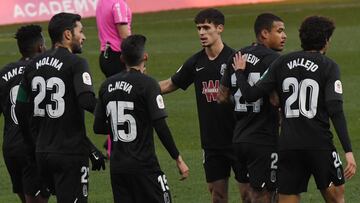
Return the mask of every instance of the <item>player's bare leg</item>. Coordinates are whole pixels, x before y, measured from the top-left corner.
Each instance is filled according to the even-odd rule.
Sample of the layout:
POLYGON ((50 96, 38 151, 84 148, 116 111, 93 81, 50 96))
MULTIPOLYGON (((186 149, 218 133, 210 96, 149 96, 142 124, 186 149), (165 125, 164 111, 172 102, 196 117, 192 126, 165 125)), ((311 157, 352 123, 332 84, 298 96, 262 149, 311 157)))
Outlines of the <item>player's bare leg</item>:
POLYGON ((345 202, 344 195, 345 186, 344 185, 336 186, 332 184, 331 186, 323 190, 321 190, 321 193, 323 197, 326 202, 327 203, 343 203, 345 202))
POLYGON ((46 203, 48 202, 48 198, 45 198, 40 195, 39 195, 36 197, 31 196, 27 195, 25 195, 26 201, 26 203, 46 203))
POLYGON ((227 203, 228 201, 228 179, 222 179, 209 183, 208 182, 208 187, 210 194, 211 192, 212 203, 227 203))
POLYGON ((238 181, 239 190, 242 202, 243 203, 251 203, 251 196, 250 192, 251 188, 249 183, 239 183, 238 181))
POLYGON ((21 193, 17 193, 17 194, 20 199, 22 203, 26 203, 25 197, 24 194, 21 193))
POLYGON ((265 189, 261 190, 260 191, 255 189, 251 188, 251 203, 272 203, 272 193, 265 189))
POLYGON ((298 195, 291 195, 279 194, 279 202, 277 203, 299 203, 300 201, 300 197, 299 193, 298 195))

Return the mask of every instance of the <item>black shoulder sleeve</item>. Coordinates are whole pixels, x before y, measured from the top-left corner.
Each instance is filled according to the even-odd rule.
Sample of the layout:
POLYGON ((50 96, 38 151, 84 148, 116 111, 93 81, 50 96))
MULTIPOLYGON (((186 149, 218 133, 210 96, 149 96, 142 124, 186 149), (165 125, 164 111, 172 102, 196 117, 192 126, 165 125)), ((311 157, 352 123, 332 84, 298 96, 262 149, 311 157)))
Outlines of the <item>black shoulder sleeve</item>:
POLYGON ((352 148, 350 140, 348 133, 347 125, 345 117, 342 106, 342 101, 336 100, 333 100, 326 102, 326 106, 336 132, 338 136, 342 146, 345 152, 351 152, 352 148))
POLYGON ((175 144, 170 131, 164 117, 153 122, 153 126, 160 140, 170 155, 173 159, 177 159, 179 155, 179 152, 175 144))

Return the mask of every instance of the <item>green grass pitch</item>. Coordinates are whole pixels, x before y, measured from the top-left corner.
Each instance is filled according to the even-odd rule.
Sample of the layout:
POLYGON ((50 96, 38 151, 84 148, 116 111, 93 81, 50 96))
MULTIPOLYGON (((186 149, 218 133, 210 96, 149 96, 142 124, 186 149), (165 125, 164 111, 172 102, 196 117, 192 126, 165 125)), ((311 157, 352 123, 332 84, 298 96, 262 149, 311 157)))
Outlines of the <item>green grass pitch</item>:
MULTIPOLYGON (((340 65, 344 90, 344 104, 355 157, 360 163, 360 121, 359 117, 360 113, 359 103, 360 95, 358 88, 360 72, 360 22, 360 2, 356 0, 290 0, 280 3, 221 7, 220 10, 224 12, 226 19, 225 30, 223 34, 223 39, 227 44, 236 49, 248 45, 254 40, 253 23, 256 16, 262 12, 273 12, 284 19, 288 38, 284 53, 301 49, 298 37, 298 28, 304 17, 311 15, 325 15, 334 19, 337 27, 333 36, 330 49, 327 54, 340 65)), ((181 154, 190 168, 190 177, 185 182, 180 182, 176 166, 156 137, 157 154, 163 170, 167 175, 174 202, 179 203, 203 203, 210 202, 202 166, 202 151, 200 147, 197 114, 194 90, 192 86, 186 91, 180 90, 164 97, 169 116, 167 120, 181 154)), ((166 79, 172 75, 186 59, 201 48, 193 21, 198 9, 184 10, 134 15, 133 33, 141 33, 148 37, 147 49, 149 53, 148 73, 158 80, 166 79)), ((95 21, 94 18, 84 20, 86 39, 83 56, 88 60, 92 73, 96 90, 97 91, 104 78, 98 65, 99 46, 95 21)), ((107 171, 91 172, 89 198, 90 203, 102 203, 113 202, 112 197, 109 174, 109 166, 107 162, 107 171)), ((20 58, 13 35, 19 25, 0 26, 0 66, 20 58)), ((9 177, 2 156, 0 156, 0 203, 8 203, 19 202, 18 198, 13 194, 9 177)), ((350 203, 360 202, 360 177, 358 173, 354 178, 346 183, 346 201, 350 203)), ((311 179, 307 193, 302 194, 302 202, 324 202, 313 181, 311 179)), ((100 149, 105 137, 92 133, 93 116, 87 113, 86 120, 88 135, 100 149)), ((232 174, 229 189, 230 202, 240 202, 238 190, 232 174)), ((334 140, 341 155, 343 163, 346 164, 342 150, 337 137, 335 135, 334 140)), ((50 47, 50 40, 47 34, 46 24, 42 24, 47 40, 46 44, 50 47)), ((0 132, 3 132, 4 117, 0 117, 0 132)), ((49 202, 56 202, 53 196, 49 202)), ((0 143, 2 143, 2 136, 0 136, 0 143)))

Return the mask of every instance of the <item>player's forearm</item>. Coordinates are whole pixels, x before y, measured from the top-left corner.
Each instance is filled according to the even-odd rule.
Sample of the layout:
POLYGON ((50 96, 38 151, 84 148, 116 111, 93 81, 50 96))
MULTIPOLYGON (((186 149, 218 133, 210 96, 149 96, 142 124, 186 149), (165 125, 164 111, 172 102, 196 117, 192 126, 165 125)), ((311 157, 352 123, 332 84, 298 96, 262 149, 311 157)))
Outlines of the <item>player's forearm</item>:
POLYGON ((169 79, 165 80, 159 82, 159 85, 161 90, 161 94, 165 94, 170 93, 178 89, 178 88, 172 81, 170 77, 169 79))
POLYGON ((154 121, 153 126, 155 129, 156 133, 157 133, 160 140, 172 158, 176 160, 177 159, 179 158, 179 152, 175 144, 170 131, 166 122, 164 118, 154 121))
POLYGON ((109 133, 108 126, 105 120, 101 119, 97 117, 96 116, 94 122, 93 127, 93 131, 97 134, 105 134, 107 135, 109 133))
POLYGON ((128 37, 129 35, 130 37, 130 31, 128 27, 128 24, 117 24, 117 27, 118 33, 122 40, 123 39, 124 39, 128 37))
POLYGON ((94 113, 95 108, 97 100, 95 97, 94 93, 90 92, 83 92, 85 93, 81 93, 78 97, 78 102, 81 108, 91 113, 94 113))
POLYGON ((220 85, 218 94, 217 95, 217 102, 220 103, 229 103, 230 101, 230 93, 229 88, 226 87, 222 85, 220 85))
POLYGON ((342 146, 345 152, 351 152, 352 148, 350 140, 348 133, 347 125, 345 117, 342 106, 342 101, 330 101, 326 104, 328 111, 329 115, 331 119, 336 132, 338 136, 342 146))
POLYGON ((237 80, 237 86, 240 88, 242 96, 247 102, 254 102, 265 95, 267 93, 263 92, 260 88, 259 89, 256 85, 250 86, 250 84, 248 83, 242 70, 236 70, 235 73, 237 80))

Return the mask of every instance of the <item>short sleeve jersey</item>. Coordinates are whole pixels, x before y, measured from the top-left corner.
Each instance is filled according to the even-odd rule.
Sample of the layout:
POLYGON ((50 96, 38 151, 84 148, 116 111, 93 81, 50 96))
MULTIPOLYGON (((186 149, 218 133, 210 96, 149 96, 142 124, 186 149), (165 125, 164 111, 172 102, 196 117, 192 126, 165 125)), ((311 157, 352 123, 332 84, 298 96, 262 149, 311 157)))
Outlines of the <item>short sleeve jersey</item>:
POLYGON ((182 66, 171 78, 172 82, 178 87, 185 90, 193 83, 194 83, 200 127, 201 143, 203 149, 219 149, 231 146, 234 123, 234 119, 231 105, 227 104, 218 104, 216 97, 218 93, 221 78, 224 72, 227 67, 226 64, 230 56, 233 56, 234 50, 226 45, 224 47, 217 58, 210 61, 204 49, 194 55, 185 62, 182 66))
POLYGON ((110 131, 113 141, 113 150, 111 156, 111 173, 148 173, 161 170, 155 153, 153 133, 153 121, 167 117, 163 100, 158 83, 152 78, 137 71, 132 69, 129 71, 124 71, 109 78, 103 83, 99 92, 99 98, 95 113, 95 118, 104 121, 108 121, 110 131))
POLYGON ((100 51, 104 51, 106 46, 106 42, 109 42, 112 50, 117 52, 121 52, 121 44, 122 40, 118 32, 116 24, 127 24, 129 31, 131 32, 132 13, 128 5, 125 0, 99 0, 97 5, 96 14, 96 19, 97 25, 99 32, 98 32, 100 43, 100 51))
POLYGON ((30 62, 27 60, 20 60, 20 61, 8 64, 0 72, 0 100, 2 112, 5 120, 4 124, 4 128, 3 135, 4 135, 3 142, 3 149, 4 155, 13 156, 22 156, 24 153, 23 142, 23 138, 20 131, 18 124, 17 118, 15 114, 15 107, 17 95, 18 90, 20 82, 26 66, 30 62))
MULTIPOLYGON (((234 98, 235 104, 234 110, 236 117, 236 123, 233 140, 234 143, 244 142, 267 145, 275 145, 277 141, 279 124, 278 114, 277 108, 270 104, 269 100, 269 96, 266 95, 255 102, 247 102, 243 99, 241 91, 237 86, 237 81, 234 70, 233 68, 227 68, 221 82, 222 86, 229 88, 234 98)), ((250 85, 254 85, 260 78, 271 64, 279 55, 278 53, 262 45, 258 44, 256 45, 249 46, 240 50, 242 54, 246 56, 246 64, 245 77, 247 78, 250 85)), ((231 57, 227 66, 232 67, 233 61, 231 57)))
POLYGON ((273 63, 265 75, 256 85, 260 88, 267 91, 275 87, 279 95, 283 116, 283 122, 281 126, 281 132, 279 140, 279 150, 296 149, 333 149, 333 136, 330 130, 329 117, 326 107, 326 101, 337 100, 342 101, 342 85, 340 79, 340 74, 338 65, 332 60, 318 52, 310 52, 300 51, 288 54, 281 57, 273 63))
POLYGON ((93 87, 88 65, 85 60, 63 48, 57 48, 46 52, 34 58, 26 69, 23 79, 21 83, 21 88, 27 93, 31 105, 33 105, 33 115, 39 122, 39 132, 36 147, 36 152, 44 152, 70 154, 88 154, 88 149, 84 143, 86 134, 84 119, 84 110, 79 106, 78 99, 79 95, 86 92, 94 93, 93 87))

